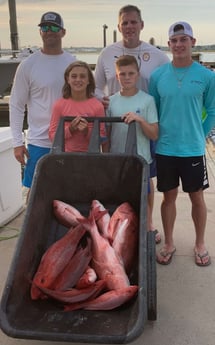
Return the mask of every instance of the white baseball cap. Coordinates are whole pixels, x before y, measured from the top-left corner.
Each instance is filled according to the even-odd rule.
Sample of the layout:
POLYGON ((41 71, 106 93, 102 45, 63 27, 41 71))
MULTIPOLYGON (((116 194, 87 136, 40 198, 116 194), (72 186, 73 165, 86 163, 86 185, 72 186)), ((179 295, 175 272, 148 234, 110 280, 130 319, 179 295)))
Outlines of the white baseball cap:
POLYGON ((189 36, 193 38, 193 32, 192 28, 188 23, 183 21, 179 21, 171 25, 169 29, 169 38, 171 38, 177 35, 185 35, 189 36))

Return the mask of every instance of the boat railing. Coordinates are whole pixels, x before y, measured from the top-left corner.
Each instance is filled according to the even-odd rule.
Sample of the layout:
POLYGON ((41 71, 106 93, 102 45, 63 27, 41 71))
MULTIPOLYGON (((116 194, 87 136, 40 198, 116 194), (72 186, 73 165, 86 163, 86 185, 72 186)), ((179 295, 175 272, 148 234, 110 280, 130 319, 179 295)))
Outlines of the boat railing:
POLYGON ((17 56, 20 52, 20 50, 3 49, 2 49, 0 49, 0 57, 4 57, 9 56, 16 58, 17 56))

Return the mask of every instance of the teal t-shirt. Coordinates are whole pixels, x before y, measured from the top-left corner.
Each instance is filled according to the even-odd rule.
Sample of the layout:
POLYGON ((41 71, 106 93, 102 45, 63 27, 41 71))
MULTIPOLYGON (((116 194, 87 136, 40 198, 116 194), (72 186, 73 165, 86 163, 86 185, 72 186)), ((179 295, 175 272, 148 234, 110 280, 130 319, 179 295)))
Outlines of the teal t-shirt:
MULTIPOLYGON (((155 103, 154 98, 145 92, 140 90, 133 96, 128 96, 130 97, 123 96, 118 92, 110 97, 109 106, 107 110, 107 116, 114 117, 122 117, 125 113, 130 112, 134 112, 138 114, 144 118, 148 123, 158 123, 157 111, 155 103)), ((125 151, 126 138, 127 138, 128 125, 122 122, 123 123, 112 123, 111 127, 111 136, 110 141, 111 143, 110 152, 115 153, 124 153, 125 151)), ((137 153, 145 159, 147 163, 151 163, 150 141, 144 134, 140 125, 136 122, 137 144, 137 153)))

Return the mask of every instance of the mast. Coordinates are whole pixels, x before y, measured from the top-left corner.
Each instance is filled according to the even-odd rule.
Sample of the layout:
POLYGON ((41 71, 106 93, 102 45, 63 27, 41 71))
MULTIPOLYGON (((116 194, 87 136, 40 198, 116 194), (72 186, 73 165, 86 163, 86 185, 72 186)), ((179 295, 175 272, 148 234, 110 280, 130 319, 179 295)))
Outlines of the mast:
POLYGON ((16 10, 16 0, 8 0, 9 11, 10 25, 10 30, 11 46, 13 53, 14 58, 16 55, 15 51, 19 50, 18 37, 17 23, 16 10))

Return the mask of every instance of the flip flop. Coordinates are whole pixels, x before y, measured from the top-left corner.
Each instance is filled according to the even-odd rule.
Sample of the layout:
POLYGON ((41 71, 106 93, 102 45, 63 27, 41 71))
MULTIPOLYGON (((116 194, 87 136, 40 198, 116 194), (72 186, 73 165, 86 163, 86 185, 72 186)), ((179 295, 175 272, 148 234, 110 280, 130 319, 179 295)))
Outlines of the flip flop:
POLYGON ((161 249, 161 252, 160 250, 159 255, 163 257, 163 258, 167 258, 165 257, 169 256, 169 259, 166 261, 161 261, 158 259, 158 255, 156 259, 157 263, 161 264, 162 265, 167 265, 171 263, 173 255, 176 251, 176 248, 173 249, 173 250, 169 252, 164 250, 165 249, 161 249))
POLYGON ((161 237, 158 230, 157 229, 153 230, 150 230, 154 232, 155 236, 155 240, 156 244, 162 243, 161 242, 161 237), (157 237, 159 238, 157 240, 156 236, 157 237), (157 236, 158 234, 160 236, 157 236))
POLYGON ((201 266, 201 267, 205 266, 209 266, 211 263, 211 259, 207 250, 205 253, 201 254, 195 251, 194 250, 195 258, 195 262, 197 266, 201 266), (206 257, 208 257, 208 261, 207 262, 203 262, 203 260, 202 259, 206 257), (198 261, 199 257, 201 261, 201 262, 198 261))

